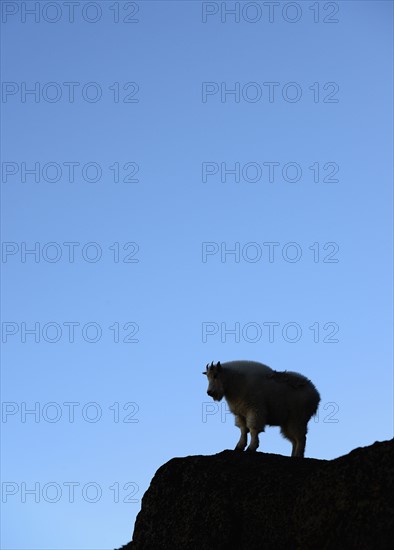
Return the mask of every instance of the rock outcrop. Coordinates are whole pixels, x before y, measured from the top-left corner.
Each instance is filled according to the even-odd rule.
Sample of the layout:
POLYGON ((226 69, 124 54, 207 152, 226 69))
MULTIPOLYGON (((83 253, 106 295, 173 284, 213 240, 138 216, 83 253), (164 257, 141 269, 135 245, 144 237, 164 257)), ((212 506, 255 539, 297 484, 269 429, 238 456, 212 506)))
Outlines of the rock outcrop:
POLYGON ((122 550, 219 550, 224 549, 255 550, 344 550, 385 550, 391 548, 394 540, 394 439, 357 449, 346 455, 331 461, 293 458, 270 454, 227 451, 211 456, 194 456, 173 459, 159 468, 142 500, 142 508, 137 518, 132 542, 124 546, 122 550))

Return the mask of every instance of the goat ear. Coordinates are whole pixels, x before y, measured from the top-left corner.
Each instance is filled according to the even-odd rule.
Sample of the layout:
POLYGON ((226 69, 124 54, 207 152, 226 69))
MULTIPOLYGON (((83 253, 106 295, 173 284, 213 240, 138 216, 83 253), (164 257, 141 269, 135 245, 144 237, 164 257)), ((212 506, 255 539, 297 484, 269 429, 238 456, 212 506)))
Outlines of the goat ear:
POLYGON ((219 360, 217 364, 218 365, 216 365, 218 370, 221 370, 222 366, 219 360))
POLYGON ((207 372, 202 372, 203 375, 207 375, 207 372))

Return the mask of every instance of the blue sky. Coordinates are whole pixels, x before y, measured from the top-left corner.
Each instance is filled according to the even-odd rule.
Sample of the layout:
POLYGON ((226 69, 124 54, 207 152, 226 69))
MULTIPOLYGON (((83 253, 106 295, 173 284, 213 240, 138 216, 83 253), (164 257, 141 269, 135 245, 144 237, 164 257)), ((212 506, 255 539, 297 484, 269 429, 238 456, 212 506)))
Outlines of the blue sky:
MULTIPOLYGON (((142 497, 158 467, 172 457, 216 453, 235 446, 239 434, 224 404, 209 403, 201 371, 208 361, 243 359, 260 360, 277 370, 297 370, 311 378, 323 396, 318 417, 310 422, 306 456, 333 459, 355 448, 392 437, 392 45, 392 2, 366 1, 271 3, 170 1, 110 2, 80 2, 74 5, 73 21, 66 2, 37 2, 36 13, 25 13, 21 2, 2 2, 2 403, 2 481, 2 547, 8 550, 98 550, 117 547, 129 540, 142 497)), ((262 435, 260 450, 289 455, 291 446, 271 427, 262 435)))

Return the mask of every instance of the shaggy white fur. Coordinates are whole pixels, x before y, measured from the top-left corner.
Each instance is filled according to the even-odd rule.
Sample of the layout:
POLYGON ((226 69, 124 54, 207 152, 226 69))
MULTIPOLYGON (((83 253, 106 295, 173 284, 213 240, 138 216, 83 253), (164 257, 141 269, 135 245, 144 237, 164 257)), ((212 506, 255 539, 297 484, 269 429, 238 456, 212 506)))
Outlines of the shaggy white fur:
POLYGON ((241 429, 241 435, 235 450, 244 450, 247 444, 247 435, 250 431, 251 439, 247 451, 255 451, 259 445, 259 433, 264 431, 266 425, 275 426, 280 426, 282 435, 292 443, 292 456, 303 457, 306 443, 307 425, 311 417, 316 413, 320 400, 320 395, 311 381, 299 373, 288 371, 278 372, 259 362, 241 360, 207 365, 205 373, 209 383, 207 393, 215 400, 220 401, 224 396, 231 411, 235 416, 235 424, 241 429))

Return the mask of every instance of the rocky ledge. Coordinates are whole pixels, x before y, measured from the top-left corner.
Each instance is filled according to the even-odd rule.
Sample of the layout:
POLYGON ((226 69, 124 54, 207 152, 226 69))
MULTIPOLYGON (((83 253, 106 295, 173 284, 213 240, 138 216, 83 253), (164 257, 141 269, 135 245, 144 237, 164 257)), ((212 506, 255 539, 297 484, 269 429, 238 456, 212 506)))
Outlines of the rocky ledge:
POLYGON ((122 550, 250 550, 339 550, 343 549, 371 550, 385 550, 392 547, 394 536, 394 439, 353 450, 349 454, 330 461, 324 460, 293 458, 270 454, 227 451, 211 456, 191 456, 183 458, 174 458, 159 468, 142 500, 142 508, 136 519, 133 541, 122 547, 122 550))

